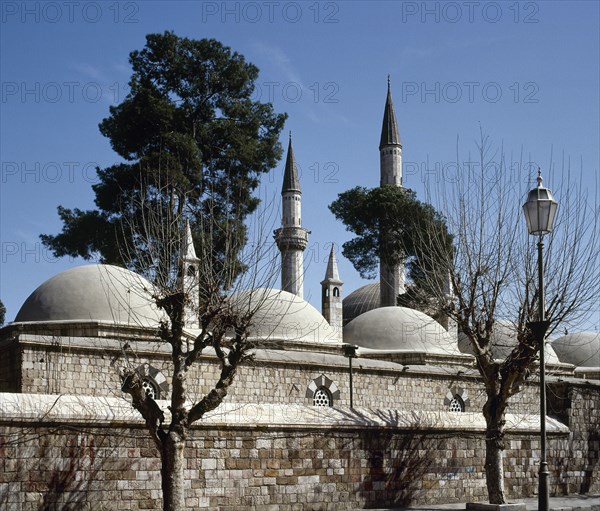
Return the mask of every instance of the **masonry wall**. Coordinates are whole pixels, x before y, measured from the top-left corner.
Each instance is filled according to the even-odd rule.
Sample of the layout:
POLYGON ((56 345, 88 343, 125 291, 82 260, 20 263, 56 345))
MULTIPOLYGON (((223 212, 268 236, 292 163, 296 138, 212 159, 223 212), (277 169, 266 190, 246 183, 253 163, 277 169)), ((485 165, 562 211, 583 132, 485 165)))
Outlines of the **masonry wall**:
MULTIPOLYGON (((446 394, 459 391, 465 397, 468 411, 480 411, 485 401, 485 395, 478 377, 470 375, 459 367, 431 370, 426 366, 412 366, 405 371, 401 365, 394 365, 395 369, 374 367, 370 360, 356 359, 354 363, 353 390, 354 405, 387 408, 418 406, 419 410, 444 410, 446 394)), ((124 353, 118 350, 105 348, 91 349, 70 345, 68 340, 57 340, 54 345, 35 346, 26 344, 21 347, 22 364, 20 392, 57 394, 121 396, 118 368, 126 362, 124 353)), ((271 361, 257 357, 255 361, 242 366, 230 391, 230 400, 251 403, 288 403, 311 404, 311 398, 307 397, 307 389, 312 381, 325 374, 340 391, 334 405, 349 406, 349 372, 347 360, 343 357, 323 356, 321 362, 318 354, 312 353, 310 362, 299 362, 292 358, 288 361, 271 361)), ((218 379, 219 369, 214 359, 204 356, 201 363, 192 367, 188 379, 192 387, 189 393, 191 398, 206 395, 218 379)), ((522 392, 512 398, 509 408, 510 413, 538 413, 538 392, 537 383, 525 384, 522 392)), ((128 362, 134 366, 147 362, 164 374, 169 383, 171 377, 168 356, 157 350, 152 354, 128 350, 128 362)), ((282 351, 280 357, 285 358, 287 352, 282 351)))
MULTIPOLYGON (((328 428, 259 428, 195 428, 187 450, 186 501, 188 509, 206 508, 216 511, 251 511, 334 510, 405 505, 409 503, 435 503, 486 499, 483 466, 483 441, 481 435, 461 437, 451 432, 399 431, 389 428, 328 428)), ((152 443, 143 429, 118 427, 113 428, 32 424, 21 427, 3 424, 0 428, 0 507, 9 511, 72 510, 83 511, 160 509, 160 486, 159 463, 152 443)), ((537 487, 536 449, 540 448, 534 436, 509 436, 509 448, 506 452, 506 487, 510 496, 533 496, 537 487)), ((568 438, 552 436, 549 440, 552 494, 562 494, 564 478, 573 489, 580 489, 587 484, 584 476, 563 470, 559 462, 570 445, 568 438)), ((596 467, 588 490, 600 492, 600 480, 596 467)), ((585 452, 576 449, 568 452, 575 456, 588 456, 585 452)))

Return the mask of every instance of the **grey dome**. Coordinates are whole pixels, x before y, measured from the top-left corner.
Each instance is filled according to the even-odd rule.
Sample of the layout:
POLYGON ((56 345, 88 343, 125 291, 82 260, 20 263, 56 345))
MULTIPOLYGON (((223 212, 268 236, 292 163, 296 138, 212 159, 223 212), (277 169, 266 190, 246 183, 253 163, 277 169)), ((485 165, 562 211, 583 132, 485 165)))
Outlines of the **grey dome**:
POLYGON ((380 286, 379 281, 363 286, 349 294, 346 298, 343 299, 343 321, 345 325, 359 316, 369 311, 380 307, 380 286))
MULTIPOLYGON (((502 320, 497 320, 494 324, 491 336, 492 348, 492 355, 495 360, 504 360, 512 351, 517 343, 517 329, 513 322, 502 320)), ((473 350, 470 340, 464 333, 459 333, 458 338, 458 348, 462 353, 474 355, 473 350)), ((560 361, 552 347, 550 342, 546 341, 545 346, 545 360, 547 364, 558 364, 560 361)))
POLYGON ((43 283, 26 299, 15 318, 15 322, 80 321, 94 321, 141 327, 157 327, 162 316, 161 312, 154 303, 151 294, 153 285, 142 277, 126 269, 110 265, 93 264, 73 268, 60 273, 43 283))
POLYGON ((579 367, 600 367, 600 333, 596 332, 580 332, 578 333, 568 334, 553 341, 552 345, 561 362, 569 363, 579 367))
POLYGON ((460 355, 456 342, 440 324, 425 314, 410 308, 392 306, 374 309, 363 314, 353 320, 344 327, 344 342, 365 348, 389 351, 405 351, 423 353, 451 355, 460 355))
POLYGON ((282 340, 287 341, 312 342, 339 342, 335 331, 321 314, 310 304, 294 294, 285 291, 267 288, 260 288, 239 292, 229 297, 236 309, 255 311, 250 330, 250 338, 272 341, 282 340))

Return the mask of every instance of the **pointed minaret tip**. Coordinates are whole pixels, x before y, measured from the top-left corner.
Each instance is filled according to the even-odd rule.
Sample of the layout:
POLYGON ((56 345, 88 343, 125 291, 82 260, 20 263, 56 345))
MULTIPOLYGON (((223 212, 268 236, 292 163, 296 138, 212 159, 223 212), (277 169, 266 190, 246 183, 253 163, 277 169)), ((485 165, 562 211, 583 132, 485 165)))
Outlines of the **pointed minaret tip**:
POLYGON ((391 94, 390 76, 388 73, 388 84, 386 102, 385 106, 380 143, 379 148, 389 145, 397 145, 401 146, 401 142, 399 132, 397 120, 391 94))
POLYGON ((334 245, 332 242, 327 266, 326 273, 324 281, 335 281, 341 283, 338 270, 337 261, 335 255, 334 245))
POLYGON ((292 191, 301 192, 296 163, 292 144, 291 131, 289 133, 289 142, 287 155, 282 189, 282 193, 292 191))
POLYGON ((188 260, 193 259, 197 259, 197 256, 195 250, 189 219, 186 219, 185 234, 184 242, 183 247, 183 251, 184 259, 188 260))

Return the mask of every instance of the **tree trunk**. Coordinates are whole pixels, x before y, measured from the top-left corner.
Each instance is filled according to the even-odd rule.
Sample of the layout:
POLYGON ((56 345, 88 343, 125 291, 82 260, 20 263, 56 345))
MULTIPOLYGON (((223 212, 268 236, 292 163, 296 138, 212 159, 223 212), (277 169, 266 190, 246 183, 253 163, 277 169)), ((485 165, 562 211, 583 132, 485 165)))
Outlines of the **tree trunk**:
POLYGON ((162 440, 161 457, 161 474, 163 497, 163 511, 183 511, 185 507, 184 482, 184 469, 185 459, 184 455, 185 439, 185 435, 171 430, 162 440))
POLYGON ((504 429, 505 425, 504 408, 501 398, 496 395, 489 396, 483 408, 483 412, 486 422, 486 448, 485 465, 486 483, 488 494, 488 499, 491 504, 505 504, 503 456, 504 444, 504 429))
MULTIPOLYGON (((504 485, 503 450, 503 444, 496 438, 486 437, 486 449, 485 466, 486 480, 489 502, 492 504, 505 504, 504 485)), ((488 431, 488 435, 492 432, 488 431)))

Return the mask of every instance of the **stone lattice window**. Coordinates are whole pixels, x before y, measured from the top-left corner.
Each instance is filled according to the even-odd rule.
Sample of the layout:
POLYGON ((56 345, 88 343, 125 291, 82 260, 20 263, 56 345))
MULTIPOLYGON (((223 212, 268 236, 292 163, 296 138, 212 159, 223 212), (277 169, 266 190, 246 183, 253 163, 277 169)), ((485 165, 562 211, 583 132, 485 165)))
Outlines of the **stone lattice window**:
POLYGON ((455 413, 465 412, 467 408, 470 404, 470 401, 467 390, 461 387, 454 387, 449 389, 444 399, 444 403, 445 409, 451 412, 457 412, 455 413))
POLYGON ((457 395, 455 395, 449 404, 449 411, 452 412, 464 412, 464 403, 461 397, 457 395))
POLYGON ((313 398, 313 402, 314 406, 328 407, 333 405, 333 400, 329 391, 324 387, 320 387, 315 393, 313 398))
POLYGON ((159 394, 156 386, 155 383, 148 378, 145 378, 142 383, 144 391, 145 391, 146 395, 152 398, 153 399, 157 399, 159 394))
POLYGON ((305 394, 306 398, 312 400, 313 406, 332 406, 336 400, 340 398, 340 391, 336 384, 331 379, 324 375, 321 375, 309 383, 305 394))
POLYGON ((158 369, 146 363, 145 363, 137 367, 136 370, 142 379, 142 385, 146 395, 154 399, 161 399, 168 394, 169 386, 165 377, 158 369))

